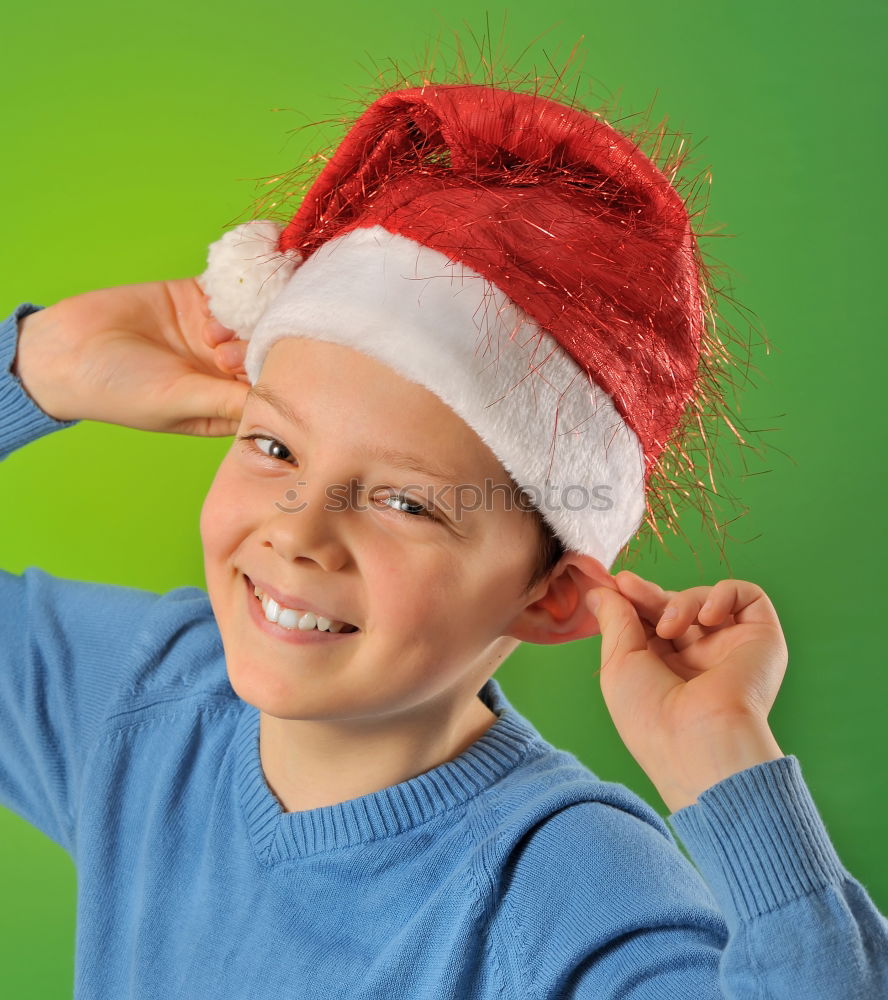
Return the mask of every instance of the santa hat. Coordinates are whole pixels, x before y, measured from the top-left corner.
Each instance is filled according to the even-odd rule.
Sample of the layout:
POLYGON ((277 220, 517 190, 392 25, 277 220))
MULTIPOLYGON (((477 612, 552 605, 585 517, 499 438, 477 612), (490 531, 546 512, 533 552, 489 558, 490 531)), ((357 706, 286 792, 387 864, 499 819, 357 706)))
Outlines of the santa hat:
POLYGON ((244 223, 211 245, 201 284, 214 317, 248 341, 244 370, 254 384, 271 344, 286 336, 306 337, 354 347, 433 392, 473 429, 532 500, 567 549, 596 557, 607 569, 644 520, 649 479, 698 384, 698 366, 704 317, 695 238, 684 203, 669 181, 635 143, 594 114, 533 94, 469 83, 394 90, 376 99, 355 122, 285 227, 267 219, 244 223))

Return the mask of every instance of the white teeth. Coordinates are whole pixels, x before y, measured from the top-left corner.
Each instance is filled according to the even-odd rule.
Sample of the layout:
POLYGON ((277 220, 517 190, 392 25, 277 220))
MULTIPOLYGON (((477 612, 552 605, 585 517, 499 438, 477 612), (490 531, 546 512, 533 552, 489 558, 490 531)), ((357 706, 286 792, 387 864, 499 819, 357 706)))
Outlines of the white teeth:
POLYGON ((280 612, 277 619, 278 624, 286 628, 292 629, 297 627, 300 616, 297 612, 285 607, 280 612))
POLYGON ((302 612, 281 606, 271 598, 263 594, 258 587, 254 587, 254 595, 260 599, 266 619, 289 629, 297 629, 306 631, 314 629, 336 633, 340 632, 346 623, 328 619, 310 612, 302 612))

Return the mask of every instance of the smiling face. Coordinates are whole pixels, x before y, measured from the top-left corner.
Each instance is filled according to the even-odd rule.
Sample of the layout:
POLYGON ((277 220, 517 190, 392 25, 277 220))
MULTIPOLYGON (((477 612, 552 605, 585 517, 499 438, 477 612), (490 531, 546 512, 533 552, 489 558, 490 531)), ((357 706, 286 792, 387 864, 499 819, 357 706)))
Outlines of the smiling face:
POLYGON ((241 698, 275 718, 350 722, 369 726, 435 722, 468 705, 519 640, 508 636, 510 625, 531 600, 523 589, 534 565, 537 537, 533 520, 508 501, 512 485, 504 468, 475 432, 435 395, 364 354, 344 346, 302 338, 285 338, 271 346, 254 393, 248 397, 238 432, 205 499, 200 519, 207 587, 224 646, 230 683, 241 698), (354 625, 358 631, 335 635, 292 633, 261 623, 249 579, 354 625), (491 484, 490 501, 456 514, 454 484, 491 484), (449 484, 394 464, 394 453, 405 453, 453 477, 449 484), (290 406, 298 420, 293 422, 268 401, 269 393, 290 406))

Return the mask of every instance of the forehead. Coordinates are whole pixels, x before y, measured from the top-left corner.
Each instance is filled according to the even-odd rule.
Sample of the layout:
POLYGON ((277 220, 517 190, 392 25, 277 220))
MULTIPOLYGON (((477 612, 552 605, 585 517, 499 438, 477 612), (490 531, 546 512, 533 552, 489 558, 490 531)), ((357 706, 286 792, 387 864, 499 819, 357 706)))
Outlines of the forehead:
POLYGON ((273 408, 286 420, 307 432, 330 433, 344 447, 346 442, 364 451, 392 459, 409 457, 440 473, 437 477, 451 481, 463 479, 472 482, 488 477, 498 482, 511 482, 506 470, 481 437, 451 408, 426 387, 410 381, 376 359, 347 346, 304 337, 288 337, 274 343, 266 356, 257 384, 252 387, 248 399, 273 408))

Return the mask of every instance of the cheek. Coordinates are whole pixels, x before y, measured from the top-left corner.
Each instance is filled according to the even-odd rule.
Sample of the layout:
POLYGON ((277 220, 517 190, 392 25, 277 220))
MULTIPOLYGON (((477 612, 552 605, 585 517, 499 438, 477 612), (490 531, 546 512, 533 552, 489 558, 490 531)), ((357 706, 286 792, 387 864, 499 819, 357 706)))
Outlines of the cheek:
POLYGON ((498 544, 488 550, 486 558, 479 559, 479 570, 474 581, 473 595, 469 603, 475 621, 499 634, 509 627, 514 618, 527 603, 523 591, 535 562, 537 541, 534 532, 518 532, 502 535, 498 544))
POLYGON ((232 473, 223 461, 205 497, 200 514, 200 533, 205 557, 211 558, 224 555, 234 539, 239 527, 244 527, 243 516, 239 513, 245 509, 236 477, 232 473))
POLYGON ((367 545, 360 554, 360 569, 370 604, 381 618, 412 636, 417 645, 422 645, 433 636, 457 626, 452 615, 459 603, 459 565, 435 549, 425 550, 421 545, 402 539, 399 545, 367 545))
POLYGON ((464 645, 472 646, 480 633, 486 633, 489 622, 486 603, 491 598, 485 584, 486 568, 472 558, 459 560, 449 559, 432 566, 419 578, 423 584, 410 588, 403 598, 409 603, 411 619, 415 622, 416 634, 437 642, 443 638, 456 649, 464 645))

